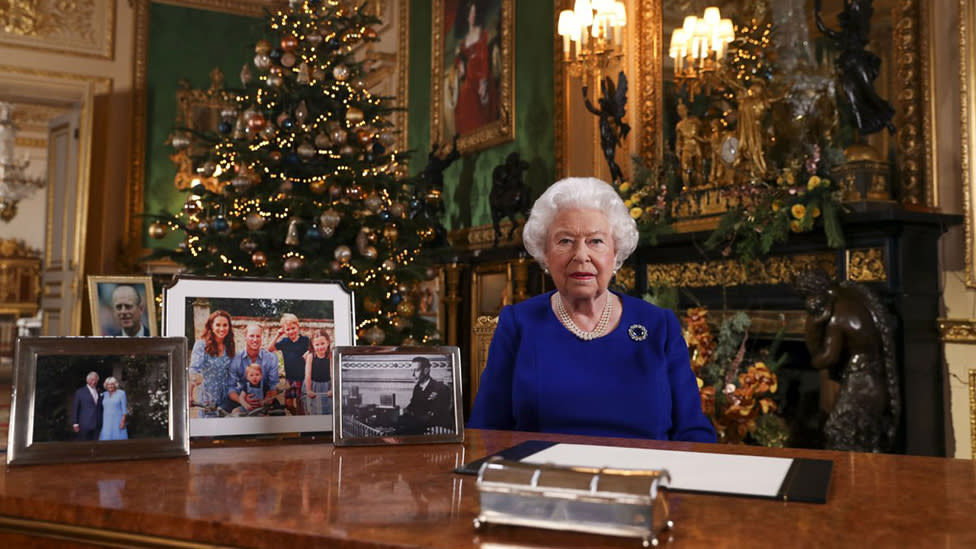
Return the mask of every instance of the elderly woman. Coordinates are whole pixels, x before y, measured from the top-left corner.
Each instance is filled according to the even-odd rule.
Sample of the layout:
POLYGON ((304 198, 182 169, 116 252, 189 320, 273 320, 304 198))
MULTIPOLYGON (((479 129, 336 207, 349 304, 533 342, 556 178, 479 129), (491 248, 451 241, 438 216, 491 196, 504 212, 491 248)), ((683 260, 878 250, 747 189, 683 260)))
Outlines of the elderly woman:
POLYGON ((608 285, 616 271, 637 246, 637 225, 613 187, 595 178, 568 178, 555 183, 536 201, 522 233, 526 248, 552 278, 557 291, 530 298, 501 312, 468 426, 479 428, 709 442, 716 441, 715 431, 703 413, 696 379, 690 367, 688 353, 676 315, 636 298, 608 291, 608 285))
POLYGON ((235 353, 235 346, 231 316, 226 311, 218 310, 211 313, 206 322, 200 339, 195 341, 191 353, 189 369, 191 406, 200 407, 200 417, 218 417, 222 415, 220 406, 229 406, 228 393, 234 385, 230 371, 230 362, 235 353))
POLYGON ((116 378, 109 376, 104 382, 103 386, 105 390, 102 397, 103 420, 99 440, 128 440, 126 423, 127 419, 127 401, 125 391, 120 389, 116 378))

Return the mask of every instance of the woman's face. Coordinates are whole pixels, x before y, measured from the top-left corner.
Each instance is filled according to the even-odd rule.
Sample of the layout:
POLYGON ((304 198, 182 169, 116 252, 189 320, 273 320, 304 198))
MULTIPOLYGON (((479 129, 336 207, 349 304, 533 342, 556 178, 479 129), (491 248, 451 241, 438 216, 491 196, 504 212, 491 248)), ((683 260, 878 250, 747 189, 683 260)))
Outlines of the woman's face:
POLYGON ((612 277, 615 263, 615 250, 609 221, 604 213, 595 209, 574 209, 560 210, 548 228, 545 258, 556 288, 563 295, 572 299, 595 298, 606 290, 612 277))
POLYGON ((117 389, 117 384, 113 382, 106 384, 106 390, 111 393, 114 393, 117 389))
POLYGON ((296 322, 290 321, 292 322, 287 322, 284 326, 285 333, 288 338, 292 340, 296 340, 298 338, 300 329, 299 328, 299 324, 296 322))
POLYGON ((216 339, 221 341, 228 335, 230 328, 230 324, 227 318, 223 316, 218 316, 214 318, 211 329, 216 339))
POLYGON ((477 13, 475 4, 472 2, 469 7, 467 16, 467 20, 469 28, 473 28, 475 25, 477 13))
POLYGON ((329 342, 327 338, 323 336, 319 335, 313 339, 312 344, 315 355, 321 358, 325 356, 329 348, 329 342))

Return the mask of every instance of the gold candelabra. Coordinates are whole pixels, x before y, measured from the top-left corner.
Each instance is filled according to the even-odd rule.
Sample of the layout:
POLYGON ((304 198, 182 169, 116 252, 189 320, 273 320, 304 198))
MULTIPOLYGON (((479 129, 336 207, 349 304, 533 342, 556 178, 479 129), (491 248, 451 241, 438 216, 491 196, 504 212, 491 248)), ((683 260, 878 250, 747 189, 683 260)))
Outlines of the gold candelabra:
POLYGON ((709 85, 710 78, 723 63, 730 43, 735 39, 734 27, 731 20, 722 18, 718 7, 707 7, 702 17, 691 15, 685 17, 682 27, 676 29, 672 32, 669 50, 669 57, 674 60, 674 82, 680 86, 686 86, 693 95, 698 88, 709 85))
POLYGON ((607 68, 611 61, 619 61, 623 56, 624 27, 627 21, 626 9, 623 2, 611 0, 576 0, 573 10, 565 10, 560 13, 557 26, 557 32, 563 39, 563 60, 572 76, 579 77, 589 74, 599 77, 607 68))

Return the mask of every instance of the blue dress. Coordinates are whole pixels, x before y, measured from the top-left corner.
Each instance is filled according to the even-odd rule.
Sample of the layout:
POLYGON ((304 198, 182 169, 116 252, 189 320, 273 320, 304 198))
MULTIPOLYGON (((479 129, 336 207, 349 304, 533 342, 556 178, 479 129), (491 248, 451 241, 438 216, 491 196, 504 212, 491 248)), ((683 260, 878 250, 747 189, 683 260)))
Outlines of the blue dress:
POLYGON ((539 432, 707 442, 716 442, 715 430, 703 413, 696 379, 690 367, 688 351, 677 319, 673 313, 636 298, 617 294, 624 306, 618 328, 604 336, 590 341, 580 340, 563 326, 550 308, 550 292, 503 309, 490 347, 485 371, 482 375, 468 427, 539 432))
POLYGON ((118 389, 113 393, 106 391, 102 394, 103 420, 99 440, 128 440, 127 427, 118 429, 123 416, 127 415, 127 402, 125 390, 118 389))
POLYGON ((195 341, 191 354, 191 359, 189 369, 191 373, 201 374, 204 379, 202 385, 197 393, 195 403, 211 410, 203 412, 201 417, 218 417, 217 407, 226 401, 230 388, 236 388, 236 384, 232 378, 230 372, 231 357, 227 355, 226 350, 222 356, 212 356, 206 353, 204 339, 195 341))

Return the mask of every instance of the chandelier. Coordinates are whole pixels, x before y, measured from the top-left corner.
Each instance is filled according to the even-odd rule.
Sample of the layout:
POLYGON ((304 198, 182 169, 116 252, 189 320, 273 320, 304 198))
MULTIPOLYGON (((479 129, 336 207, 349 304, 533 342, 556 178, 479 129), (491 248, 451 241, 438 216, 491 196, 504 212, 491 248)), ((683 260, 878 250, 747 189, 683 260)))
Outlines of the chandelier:
POLYGON ((25 172, 29 164, 29 159, 25 158, 19 163, 14 158, 14 150, 16 138, 16 127, 12 120, 12 104, 0 102, 0 219, 6 222, 11 220, 16 214, 19 201, 30 196, 38 189, 44 187, 44 179, 26 177, 25 172))
POLYGON ((718 7, 708 7, 701 18, 691 15, 685 17, 682 27, 676 29, 672 32, 669 49, 669 57, 674 60, 674 80, 677 85, 700 84, 716 71, 724 61, 728 46, 735 38, 734 28, 731 20, 722 18, 718 7))
POLYGON ((571 75, 580 77, 590 73, 598 77, 608 66, 611 60, 620 60, 623 56, 623 49, 624 28, 627 22, 626 8, 623 2, 611 0, 576 0, 573 10, 564 10, 560 13, 557 25, 557 32, 563 39, 563 60, 567 65, 571 75))

